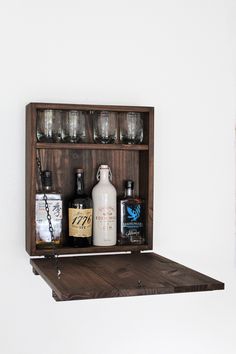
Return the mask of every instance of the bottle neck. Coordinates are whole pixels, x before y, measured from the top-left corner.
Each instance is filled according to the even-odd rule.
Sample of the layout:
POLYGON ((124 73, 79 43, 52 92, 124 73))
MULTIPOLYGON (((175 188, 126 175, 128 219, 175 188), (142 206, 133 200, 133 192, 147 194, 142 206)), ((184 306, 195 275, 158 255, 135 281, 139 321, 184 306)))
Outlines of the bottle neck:
POLYGON ((83 173, 77 173, 76 176, 76 180, 75 191, 77 195, 83 195, 84 193, 84 177, 83 173))
POLYGON ((42 188, 43 192, 48 193, 52 192, 52 186, 42 186, 42 188))
POLYGON ((134 197, 134 190, 131 188, 126 188, 125 191, 125 197, 134 197))
POLYGON ((100 182, 103 183, 107 183, 111 182, 109 180, 109 169, 100 169, 100 182))

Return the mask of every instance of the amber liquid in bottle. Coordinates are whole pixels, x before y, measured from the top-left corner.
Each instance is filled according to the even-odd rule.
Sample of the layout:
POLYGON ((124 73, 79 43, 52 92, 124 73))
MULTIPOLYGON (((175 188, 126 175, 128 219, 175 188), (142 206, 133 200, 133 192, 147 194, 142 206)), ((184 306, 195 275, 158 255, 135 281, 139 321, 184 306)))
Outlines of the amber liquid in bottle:
POLYGON ((139 198, 134 196, 134 182, 128 179, 125 183, 125 193, 124 197, 119 200, 118 205, 118 244, 122 245, 129 244, 135 244, 139 245, 145 243, 144 226, 144 201, 139 198))
POLYGON ((92 242, 92 199, 85 193, 84 188, 84 173, 83 169, 77 169, 75 177, 75 194, 69 203, 68 215, 69 225, 69 242, 71 246, 78 247, 87 247, 91 246, 92 242))

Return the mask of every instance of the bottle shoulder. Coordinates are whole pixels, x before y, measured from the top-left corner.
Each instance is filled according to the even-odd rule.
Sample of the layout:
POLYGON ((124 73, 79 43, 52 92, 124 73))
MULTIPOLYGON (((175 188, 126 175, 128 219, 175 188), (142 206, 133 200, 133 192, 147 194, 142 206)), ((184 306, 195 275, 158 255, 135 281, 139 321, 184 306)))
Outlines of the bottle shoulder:
POLYGON ((82 195, 76 195, 72 197, 69 201, 69 207, 78 208, 84 207, 85 208, 92 208, 93 202, 92 204, 92 200, 88 195, 84 194, 82 195))
POLYGON ((116 193, 116 189, 112 183, 111 182, 105 183, 104 183, 100 181, 93 187, 92 191, 92 195, 95 192, 100 191, 104 192, 104 193, 112 191, 116 193))
POLYGON ((119 203, 124 204, 143 204, 144 202, 145 201, 138 197, 126 197, 122 196, 124 197, 119 198, 119 203))

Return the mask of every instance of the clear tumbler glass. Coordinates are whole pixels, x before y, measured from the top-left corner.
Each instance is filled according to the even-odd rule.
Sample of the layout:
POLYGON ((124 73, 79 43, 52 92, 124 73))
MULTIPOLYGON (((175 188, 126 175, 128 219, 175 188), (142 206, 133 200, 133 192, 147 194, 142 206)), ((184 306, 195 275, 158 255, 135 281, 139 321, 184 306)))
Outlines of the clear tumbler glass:
POLYGON ((130 112, 126 113, 121 113, 119 118, 120 124, 120 141, 124 144, 140 144, 143 140, 143 121, 141 115, 141 113, 135 112, 130 112))
POLYGON ((117 113, 115 112, 101 111, 95 111, 93 117, 93 130, 94 140, 96 143, 111 144, 116 142, 117 138, 117 113))
POLYGON ((37 125, 37 140, 40 142, 60 142, 61 140, 61 124, 62 112, 59 110, 41 110, 38 112, 37 125))
POLYGON ((75 110, 71 110, 71 111, 66 112, 66 114, 62 121, 62 138, 63 142, 68 143, 77 143, 84 142, 86 141, 85 120, 85 116, 84 112, 75 110))
POLYGON ((53 110, 41 110, 38 112, 37 125, 37 140, 40 142, 53 142, 53 129, 52 131, 53 125, 53 110))
POLYGON ((60 143, 62 140, 62 114, 63 114, 61 110, 54 110, 53 113, 53 119, 52 134, 53 142, 60 143))

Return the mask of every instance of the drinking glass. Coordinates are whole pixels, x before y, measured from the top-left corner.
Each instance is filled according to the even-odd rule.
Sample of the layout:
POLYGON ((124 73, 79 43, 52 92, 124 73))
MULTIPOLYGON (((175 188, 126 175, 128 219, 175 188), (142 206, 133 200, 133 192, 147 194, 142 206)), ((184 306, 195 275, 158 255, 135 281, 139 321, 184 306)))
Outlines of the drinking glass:
POLYGON ((116 112, 100 111, 95 111, 93 117, 93 130, 94 140, 96 143, 111 144, 116 142, 117 138, 117 116, 116 112))
POLYGON ((53 113, 53 119, 52 132, 52 136, 53 142, 60 143, 62 140, 62 111, 60 110, 54 110, 53 113))
POLYGON ((120 117, 120 141, 124 144, 138 144, 142 142, 143 140, 143 121, 140 113, 136 112, 130 112, 126 113, 121 113, 119 119, 120 117))
POLYGON ((72 143, 86 142, 85 120, 85 116, 84 112, 75 110, 71 110, 71 111, 66 112, 66 114, 62 121, 62 138, 63 142, 72 143))
POLYGON ((40 142, 60 142, 61 140, 61 118, 62 112, 59 110, 41 110, 38 112, 37 127, 37 140, 40 142))
POLYGON ((53 137, 52 139, 53 134, 52 130, 53 124, 53 110, 41 110, 38 112, 37 127, 37 140, 40 142, 53 142, 53 137))

